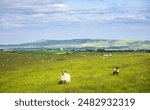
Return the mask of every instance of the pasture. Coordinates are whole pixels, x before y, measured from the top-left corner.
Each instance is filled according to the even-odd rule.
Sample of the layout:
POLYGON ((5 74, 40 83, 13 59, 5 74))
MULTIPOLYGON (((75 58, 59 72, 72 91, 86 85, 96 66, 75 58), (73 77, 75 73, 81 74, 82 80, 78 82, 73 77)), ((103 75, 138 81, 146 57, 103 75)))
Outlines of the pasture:
POLYGON ((84 52, 54 51, 51 50, 47 51, 16 51, 10 52, 0 51, 0 93, 119 93, 150 93, 150 53, 140 53, 132 52, 134 53, 122 52, 118 53, 112 52, 104 53, 96 52, 84 52), (57 84, 60 79, 60 75, 62 70, 66 70, 71 76, 71 83, 67 84, 57 84), (113 67, 120 66, 120 72, 118 76, 112 76, 113 67), (111 54, 112 56, 103 57, 104 54, 111 54))

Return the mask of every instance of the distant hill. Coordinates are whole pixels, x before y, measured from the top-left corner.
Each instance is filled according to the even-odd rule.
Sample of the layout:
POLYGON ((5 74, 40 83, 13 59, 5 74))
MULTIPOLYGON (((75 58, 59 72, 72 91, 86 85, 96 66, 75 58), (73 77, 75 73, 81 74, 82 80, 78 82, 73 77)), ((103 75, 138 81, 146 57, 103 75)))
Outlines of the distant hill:
POLYGON ((150 41, 146 40, 141 41, 139 40, 114 40, 98 39, 74 39, 70 40, 41 40, 34 42, 20 44, 8 45, 0 45, 0 49, 10 50, 19 49, 30 49, 28 50, 35 49, 57 49, 59 48, 68 49, 72 50, 70 49, 108 49, 113 50, 117 49, 122 50, 128 50, 133 49, 131 50, 138 49, 150 49, 150 41))

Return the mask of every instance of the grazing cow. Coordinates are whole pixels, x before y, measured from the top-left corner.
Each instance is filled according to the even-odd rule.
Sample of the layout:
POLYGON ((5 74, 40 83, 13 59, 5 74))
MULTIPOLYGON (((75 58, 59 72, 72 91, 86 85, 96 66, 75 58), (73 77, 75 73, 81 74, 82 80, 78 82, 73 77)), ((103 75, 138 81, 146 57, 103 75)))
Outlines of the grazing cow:
POLYGON ((61 81, 60 79, 59 84, 63 84, 70 83, 71 82, 71 78, 70 74, 69 74, 65 71, 61 71, 61 81))
POLYGON ((113 71, 113 75, 119 75, 119 67, 115 67, 113 71))

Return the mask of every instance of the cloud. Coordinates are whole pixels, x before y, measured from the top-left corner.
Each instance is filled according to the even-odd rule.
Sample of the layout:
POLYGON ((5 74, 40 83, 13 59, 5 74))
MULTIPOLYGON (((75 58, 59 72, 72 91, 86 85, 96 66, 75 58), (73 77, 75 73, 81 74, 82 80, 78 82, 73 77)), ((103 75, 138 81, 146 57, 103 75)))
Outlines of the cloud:
POLYGON ((0 10, 0 27, 14 27, 29 26, 37 24, 47 23, 51 21, 52 21, 53 18, 51 14, 63 13, 70 10, 70 9, 67 5, 63 4, 63 0, 26 0, 22 1, 18 0, 6 0, 1 4, 0 5, 1 9, 0 10))
POLYGON ((71 3, 70 5, 65 2, 65 0, 23 0, 25 1, 17 0, 3 0, 5 1, 0 4, 0 27, 23 27, 42 26, 55 25, 59 25, 78 24, 97 24, 102 23, 100 24, 119 23, 124 24, 131 23, 129 24, 136 23, 145 23, 150 21, 150 9, 148 4, 144 5, 130 6, 127 5, 125 6, 121 4, 119 5, 108 5, 104 7, 72 7, 71 3))
POLYGON ((4 0, 6 1, 2 4, 0 4, 1 8, 1 12, 9 13, 12 12, 16 13, 19 12, 38 12, 42 11, 40 12, 51 11, 66 11, 70 8, 68 7, 64 4, 63 5, 63 1, 61 0, 26 0, 22 1, 18 0, 4 0))
POLYGON ((64 4, 47 4, 49 5, 45 5, 37 7, 33 10, 36 12, 40 12, 43 13, 48 12, 46 13, 51 12, 55 13, 60 12, 65 12, 70 10, 70 8, 64 4))

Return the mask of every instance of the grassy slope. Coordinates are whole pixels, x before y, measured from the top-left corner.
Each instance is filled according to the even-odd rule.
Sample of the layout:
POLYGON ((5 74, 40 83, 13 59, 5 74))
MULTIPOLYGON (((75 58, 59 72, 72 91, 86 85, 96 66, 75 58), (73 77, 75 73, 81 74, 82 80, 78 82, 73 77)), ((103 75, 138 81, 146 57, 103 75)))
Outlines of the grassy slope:
POLYGON ((43 53, 37 51, 35 56, 35 52, 29 52, 29 54, 23 54, 4 52, 0 52, 0 92, 68 92, 98 92, 150 92, 150 70, 149 66, 150 62, 150 54, 138 53, 129 54, 127 53, 123 53, 115 55, 114 52, 112 57, 106 57, 104 60, 100 53, 78 53, 63 55, 55 55, 53 54, 49 55, 43 51, 43 53), (72 82, 66 85, 62 85, 56 84, 60 78, 60 70, 67 70, 71 74, 72 82), (112 69, 116 66, 120 66, 120 76, 112 76, 112 69))

